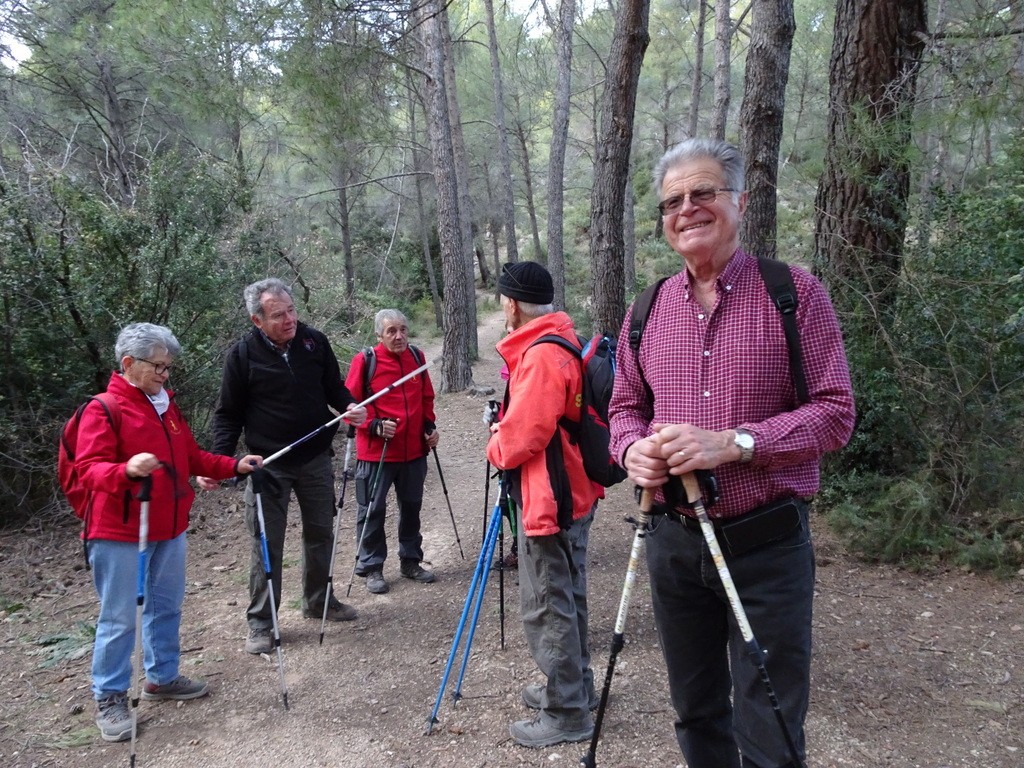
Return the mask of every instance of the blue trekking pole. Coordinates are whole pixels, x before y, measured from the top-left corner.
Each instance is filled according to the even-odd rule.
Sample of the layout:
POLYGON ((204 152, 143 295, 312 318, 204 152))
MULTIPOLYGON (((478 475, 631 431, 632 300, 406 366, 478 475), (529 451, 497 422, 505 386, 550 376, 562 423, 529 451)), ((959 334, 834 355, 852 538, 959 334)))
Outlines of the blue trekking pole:
POLYGON ((253 491, 255 496, 257 516, 256 522, 261 543, 265 575, 267 583, 274 639, 276 649, 283 702, 285 710, 289 710, 288 695, 284 672, 284 665, 276 603, 272 577, 272 569, 265 527, 265 522, 262 501, 262 490, 264 479, 264 469, 254 467, 251 473, 253 491))
MULTIPOLYGON (((481 551, 462 613, 455 634, 433 710, 428 720, 425 734, 430 735, 434 724, 438 722, 437 715, 449 677, 462 637, 468 616, 476 598, 472 626, 464 650, 464 656, 459 681, 460 688, 468 659, 472 638, 478 618, 498 530, 501 525, 501 510, 500 497, 503 481, 499 478, 498 489, 498 496, 485 536, 484 545, 481 551)), ((454 696, 456 702, 460 696, 457 690, 454 696)))
POLYGON ((132 707, 131 742, 130 749, 130 767, 134 768, 136 761, 136 745, 138 718, 138 710, 141 688, 141 680, 143 661, 143 611, 147 570, 147 558, 149 515, 149 509, 153 480, 152 476, 146 476, 141 479, 140 493, 138 497, 141 503, 138 549, 137 593, 136 608, 135 645, 136 662, 133 669, 130 698, 132 707))
POLYGON ((336 552, 340 528, 341 513, 344 503, 347 484, 349 477, 349 470, 352 447, 352 441, 355 436, 355 426, 349 425, 347 432, 346 453, 343 467, 340 497, 334 512, 335 522, 330 564, 325 595, 323 612, 319 638, 319 644, 322 646, 330 601, 333 595, 333 582, 336 552))

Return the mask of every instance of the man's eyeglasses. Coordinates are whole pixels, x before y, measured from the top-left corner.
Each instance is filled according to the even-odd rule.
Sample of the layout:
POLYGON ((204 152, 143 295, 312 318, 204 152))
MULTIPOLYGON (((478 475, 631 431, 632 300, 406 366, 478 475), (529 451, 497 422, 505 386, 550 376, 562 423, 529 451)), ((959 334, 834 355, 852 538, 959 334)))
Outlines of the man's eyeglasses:
POLYGON ((673 197, 658 203, 658 210, 663 217, 672 215, 678 212, 683 206, 687 197, 693 205, 701 206, 710 204, 716 199, 718 194, 724 192, 737 192, 738 190, 727 188, 698 188, 685 195, 673 197))
POLYGON ((171 370, 173 367, 173 363, 160 363, 142 358, 134 358, 137 360, 152 365, 156 374, 161 375, 171 370))

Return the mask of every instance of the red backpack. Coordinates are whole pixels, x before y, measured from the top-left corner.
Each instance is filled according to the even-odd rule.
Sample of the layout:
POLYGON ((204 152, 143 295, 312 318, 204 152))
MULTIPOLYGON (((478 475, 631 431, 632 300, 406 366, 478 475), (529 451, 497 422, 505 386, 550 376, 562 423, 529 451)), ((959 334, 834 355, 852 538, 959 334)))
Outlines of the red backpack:
MULTIPOLYGON (((94 400, 100 403, 114 432, 119 432, 121 417, 120 407, 115 396, 108 393, 101 393, 91 397, 79 406, 62 428, 59 441, 57 463, 57 469, 59 484, 76 516, 84 521, 88 532, 88 517, 91 510, 91 502, 92 492, 83 486, 76 462, 78 450, 77 443, 80 420, 86 407, 94 400)), ((86 564, 88 568, 88 559, 86 555, 86 564)), ((84 542, 88 539, 83 537, 84 542)))

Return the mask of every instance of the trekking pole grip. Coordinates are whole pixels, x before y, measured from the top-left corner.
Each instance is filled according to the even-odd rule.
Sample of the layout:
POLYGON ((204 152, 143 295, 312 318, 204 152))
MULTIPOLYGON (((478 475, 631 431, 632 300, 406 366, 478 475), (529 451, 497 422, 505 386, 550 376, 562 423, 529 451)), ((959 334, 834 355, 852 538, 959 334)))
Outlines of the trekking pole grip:
POLYGON ((152 475, 148 475, 140 478, 140 490, 137 498, 143 502, 147 502, 151 500, 152 496, 152 490, 153 480, 152 475))
POLYGON ((254 467, 251 473, 253 492, 257 494, 261 493, 263 489, 264 478, 264 470, 258 467, 254 467))

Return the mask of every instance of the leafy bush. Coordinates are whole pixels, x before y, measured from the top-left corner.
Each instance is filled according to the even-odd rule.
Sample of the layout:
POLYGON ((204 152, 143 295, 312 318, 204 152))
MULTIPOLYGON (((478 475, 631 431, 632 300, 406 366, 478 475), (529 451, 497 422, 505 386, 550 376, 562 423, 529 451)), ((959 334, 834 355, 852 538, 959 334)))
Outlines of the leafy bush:
POLYGON ((839 503, 832 512, 832 519, 862 553, 881 559, 919 561, 954 555, 963 564, 1007 570, 1023 563, 1019 511, 1024 494, 1024 457, 1019 450, 1024 408, 1024 326, 1021 322, 1021 244, 1024 240, 1024 143, 1020 142, 987 186, 941 195, 935 201, 930 236, 909 250, 889 307, 879 308, 851 302, 843 319, 858 402, 859 429, 846 452, 828 464, 831 489, 839 503))
POLYGON ((247 252, 260 252, 259 238, 245 238, 241 232, 252 219, 241 218, 233 203, 234 177, 201 159, 172 153, 153 157, 133 205, 118 204, 85 182, 59 172, 41 174, 21 187, 0 187, 0 301, 5 309, 6 335, 0 356, 0 443, 8 447, 0 456, 0 522, 34 514, 53 501, 56 437, 61 423, 87 395, 104 389, 111 370, 117 367, 112 348, 119 329, 129 322, 148 321, 170 326, 185 349, 172 381, 189 418, 193 408, 207 409, 214 399, 219 381, 219 353, 224 344, 222 317, 237 315, 241 287, 250 271, 248 259, 239 255, 244 242, 247 252))

